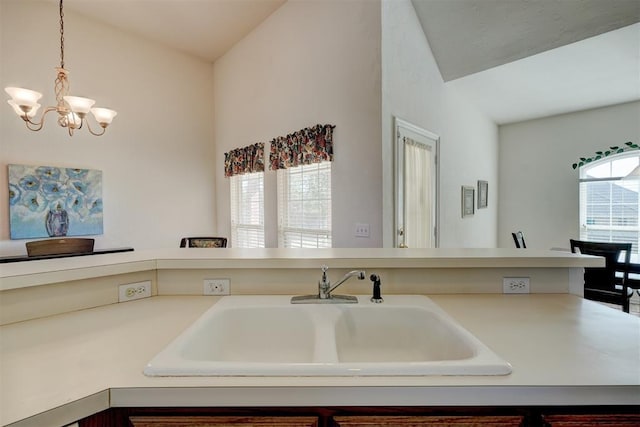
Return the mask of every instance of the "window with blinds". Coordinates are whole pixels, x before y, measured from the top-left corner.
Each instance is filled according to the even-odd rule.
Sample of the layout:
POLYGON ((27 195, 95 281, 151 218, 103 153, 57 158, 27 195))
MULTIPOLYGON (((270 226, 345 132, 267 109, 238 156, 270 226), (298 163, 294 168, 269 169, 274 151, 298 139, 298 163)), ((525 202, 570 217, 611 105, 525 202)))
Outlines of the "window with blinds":
POLYGON ((264 172, 258 172, 249 174, 237 175, 230 177, 231 229, 231 246, 241 248, 250 248, 265 247, 264 228, 264 172))
POLYGON ((331 248, 331 162, 324 162, 277 170, 278 224, 278 246, 288 248, 331 248))
POLYGON ((640 188, 640 176, 636 176, 634 171, 640 164, 640 156, 637 151, 631 154, 626 153, 609 157, 582 167, 580 176, 580 240, 603 242, 633 243, 632 252, 637 254, 640 236, 640 229, 638 219, 640 204, 639 192, 640 188))

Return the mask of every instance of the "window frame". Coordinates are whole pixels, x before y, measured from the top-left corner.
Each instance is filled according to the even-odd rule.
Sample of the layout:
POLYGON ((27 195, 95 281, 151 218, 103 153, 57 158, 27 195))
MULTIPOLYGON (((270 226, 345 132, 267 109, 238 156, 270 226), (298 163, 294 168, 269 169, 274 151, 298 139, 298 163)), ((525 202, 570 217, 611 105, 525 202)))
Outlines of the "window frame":
POLYGON ((244 248, 265 248, 265 231, 264 172, 255 172, 246 174, 236 175, 229 177, 230 181, 230 217, 231 247, 244 248), (242 183, 245 182, 250 185, 249 180, 254 180, 259 179, 258 188, 259 193, 258 200, 258 204, 259 208, 257 213, 258 219, 257 223, 253 222, 242 222, 240 216, 243 209, 242 200, 242 183), (239 231, 243 231, 248 234, 252 233, 256 233, 255 244, 253 244, 251 239, 243 239, 239 238, 239 231))
POLYGON ((636 158, 635 166, 640 165, 640 151, 626 152, 608 156, 580 167, 579 190, 579 224, 580 240, 603 242, 625 242, 629 241, 633 244, 632 249, 632 254, 638 254, 638 249, 640 245, 640 220, 639 216, 640 210, 640 177, 628 178, 629 170, 624 173, 614 174, 613 163, 623 160, 636 158), (589 200, 588 189, 588 183, 610 183, 609 196, 604 203, 599 204, 608 214, 600 217, 608 220, 608 224, 591 223, 594 219, 594 213, 589 217, 589 208, 593 213, 598 203, 589 200), (614 190, 613 185, 617 185, 636 193, 636 203, 627 203, 624 199, 620 201, 614 200, 611 196, 614 190), (588 172, 596 168, 600 168, 608 164, 609 176, 603 177, 589 177, 588 172), (615 216, 614 211, 622 212, 630 207, 635 210, 635 217, 623 215, 615 216), (624 234, 636 232, 636 237, 631 239, 619 238, 614 237, 617 232, 619 237, 624 234), (630 218, 635 221, 635 225, 620 225, 630 218))
POLYGON ((331 162, 325 161, 283 169, 278 169, 277 174, 277 224, 278 248, 332 248, 332 203, 331 180, 331 162), (316 176, 316 180, 321 181, 321 173, 327 173, 325 186, 323 187, 325 198, 318 193, 318 197, 308 197, 302 192, 302 198, 296 201, 303 206, 300 221, 304 221, 305 213, 312 216, 304 207, 314 204, 320 205, 320 211, 326 215, 319 217, 317 222, 325 222, 328 227, 315 227, 291 226, 288 220, 292 218, 291 213, 292 209, 291 196, 291 181, 293 174, 299 175, 303 181, 311 172, 316 176), (298 245, 291 245, 291 234, 300 236, 298 245), (315 244, 308 243, 315 239, 315 244))

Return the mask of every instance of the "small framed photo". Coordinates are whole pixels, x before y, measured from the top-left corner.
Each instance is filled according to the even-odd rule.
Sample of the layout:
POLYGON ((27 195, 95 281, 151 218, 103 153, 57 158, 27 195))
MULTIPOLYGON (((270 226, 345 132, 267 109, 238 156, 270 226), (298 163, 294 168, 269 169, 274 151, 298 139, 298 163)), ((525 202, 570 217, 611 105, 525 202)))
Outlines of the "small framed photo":
POLYGON ((474 215, 475 211, 475 188, 471 186, 462 186, 462 194, 461 198, 462 212, 462 218, 474 215))
POLYGON ((478 185, 478 190, 477 205, 478 209, 485 208, 487 208, 488 204, 488 181, 478 180, 477 187, 478 185))

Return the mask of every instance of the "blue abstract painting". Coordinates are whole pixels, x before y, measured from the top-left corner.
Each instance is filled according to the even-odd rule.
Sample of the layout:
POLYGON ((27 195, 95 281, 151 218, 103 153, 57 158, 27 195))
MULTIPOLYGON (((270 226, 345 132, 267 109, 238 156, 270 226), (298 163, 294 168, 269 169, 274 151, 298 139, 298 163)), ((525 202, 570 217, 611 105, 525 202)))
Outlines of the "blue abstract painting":
POLYGON ((35 238, 92 235, 103 234, 102 175, 102 171, 97 170, 66 168, 46 166, 8 165, 9 187, 10 239, 26 239, 35 238))

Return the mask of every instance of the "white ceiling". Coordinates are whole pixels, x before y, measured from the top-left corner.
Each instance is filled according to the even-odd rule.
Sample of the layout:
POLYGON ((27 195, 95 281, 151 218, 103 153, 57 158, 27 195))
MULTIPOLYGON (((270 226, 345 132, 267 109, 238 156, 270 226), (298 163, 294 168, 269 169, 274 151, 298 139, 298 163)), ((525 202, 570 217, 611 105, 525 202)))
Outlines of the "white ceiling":
MULTIPOLYGON (((640 0, 412 0, 429 42, 446 84, 468 97, 493 120, 501 124, 609 105, 640 99, 640 24, 630 25, 640 21, 640 0)), ((65 8, 211 62, 215 61, 283 4, 287 0, 65 0, 65 8)))
POLYGON ((621 103, 640 99, 640 23, 640 0, 438 0, 412 0, 418 16, 446 85, 460 91, 498 124, 503 124, 621 103))
MULTIPOLYGON (((209 62, 213 62, 254 29, 287 0, 64 0, 64 10, 72 10, 88 17, 195 56, 209 62)), ((47 0, 55 3, 59 0, 47 0)))
POLYGON ((448 81, 520 59, 633 24, 640 21, 640 0, 423 0, 411 0, 427 37, 444 80, 448 81))
POLYGON ((544 52, 448 82, 446 85, 461 92, 498 124, 504 124, 629 102, 640 99, 640 23, 544 52))

